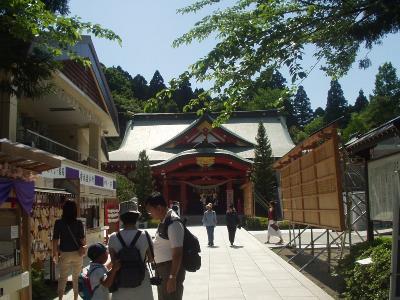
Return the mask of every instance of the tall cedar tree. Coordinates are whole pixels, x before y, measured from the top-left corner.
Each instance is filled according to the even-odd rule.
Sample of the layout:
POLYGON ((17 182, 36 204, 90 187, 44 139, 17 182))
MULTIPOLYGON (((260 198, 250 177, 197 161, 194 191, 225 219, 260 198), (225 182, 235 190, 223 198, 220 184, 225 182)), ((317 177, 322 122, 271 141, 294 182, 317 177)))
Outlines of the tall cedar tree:
POLYGON ((346 124, 347 110, 347 101, 344 96, 341 86, 337 80, 331 80, 331 86, 328 92, 327 102, 325 112, 324 120, 326 124, 340 117, 344 116, 346 118, 340 122, 340 126, 346 124))
POLYGON ((361 89, 360 88, 359 94, 357 98, 353 107, 352 113, 353 112, 354 112, 358 113, 365 109, 368 105, 368 100, 364 94, 363 90, 361 89))
POLYGON ((145 150, 144 150, 139 153, 138 162, 137 160, 136 169, 134 175, 134 180, 136 192, 136 195, 138 199, 139 209, 142 214, 142 216, 146 218, 147 214, 145 208, 144 203, 148 196, 150 196, 153 190, 153 181, 151 173, 150 162, 145 150))
POLYGON ((132 79, 132 87, 134 95, 137 99, 143 100, 147 100, 148 99, 149 87, 146 80, 142 75, 138 74, 132 79))
POLYGON ((272 155, 272 151, 270 143, 264 125, 260 122, 258 126, 258 132, 256 138, 257 145, 255 147, 255 155, 252 176, 252 181, 254 184, 255 189, 265 200, 270 201, 273 196, 273 191, 275 184, 275 179, 274 172, 272 166, 274 161, 272 155))
POLYGON ((190 100, 194 98, 194 94, 192 89, 189 80, 184 80, 180 82, 179 83, 178 88, 174 91, 173 95, 173 99, 176 104, 177 105, 180 112, 182 112, 184 107, 188 104, 190 100))
POLYGON ((156 70, 150 82, 149 87, 149 91, 148 100, 149 98, 153 98, 155 97, 157 93, 166 88, 166 85, 164 84, 164 80, 159 71, 157 70, 156 70))
POLYGON ((296 94, 294 98, 293 105, 294 110, 296 119, 297 120, 297 124, 302 128, 306 125, 312 120, 313 116, 313 112, 311 108, 311 105, 310 100, 307 95, 305 91, 303 86, 299 86, 299 87, 296 94))

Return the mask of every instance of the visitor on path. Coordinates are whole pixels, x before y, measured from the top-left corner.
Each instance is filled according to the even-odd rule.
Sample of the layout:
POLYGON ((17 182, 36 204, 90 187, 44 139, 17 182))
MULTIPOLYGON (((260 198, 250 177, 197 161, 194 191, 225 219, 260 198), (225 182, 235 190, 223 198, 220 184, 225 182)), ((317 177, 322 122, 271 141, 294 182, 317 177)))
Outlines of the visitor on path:
POLYGON ((270 236, 275 236, 279 238, 280 239, 278 243, 276 244, 282 244, 283 240, 282 235, 277 222, 275 203, 276 202, 272 201, 270 203, 269 201, 268 220, 267 243, 268 245, 270 242, 270 236))
POLYGON ((61 219, 56 220, 53 231, 53 249, 52 254, 54 262, 59 264, 58 294, 59 300, 63 298, 68 277, 72 269, 72 280, 73 284, 74 300, 78 300, 78 279, 82 269, 83 261, 83 257, 86 251, 86 244, 83 225, 81 221, 77 219, 77 207, 75 202, 68 200, 63 204, 63 210, 61 219))
POLYGON ((231 246, 232 247, 234 243, 236 230, 237 228, 241 229, 241 223, 238 215, 233 205, 230 205, 226 213, 226 221, 229 237, 229 239, 231 246))
POLYGON ((154 258, 156 265, 156 272, 162 279, 161 285, 157 286, 158 296, 158 300, 181 300, 183 296, 183 292, 184 288, 183 283, 185 279, 185 271, 182 265, 184 230, 183 224, 179 220, 179 216, 173 210, 168 209, 166 201, 160 193, 154 192, 145 202, 146 209, 153 218, 160 220, 154 240, 154 258))
POLYGON ((92 300, 109 300, 110 298, 109 289, 114 282, 117 272, 120 268, 120 263, 116 260, 109 271, 105 265, 108 260, 109 253, 107 249, 104 245, 100 243, 92 244, 88 249, 88 256, 91 261, 87 272, 90 282, 90 286, 92 290, 92 300))
POLYGON ((111 288, 113 300, 139 299, 144 300, 150 300, 154 299, 150 282, 150 276, 145 264, 146 258, 149 262, 153 260, 150 249, 151 239, 146 238, 147 232, 138 230, 136 226, 140 214, 135 197, 131 200, 120 203, 119 213, 123 228, 118 233, 114 233, 110 235, 108 246, 112 263, 113 264, 119 261, 121 267, 111 288))
POLYGON ((208 246, 214 246, 214 229, 217 224, 217 221, 216 212, 212 209, 213 207, 211 203, 206 204, 206 210, 204 213, 202 220, 202 224, 206 227, 208 238, 208 246))

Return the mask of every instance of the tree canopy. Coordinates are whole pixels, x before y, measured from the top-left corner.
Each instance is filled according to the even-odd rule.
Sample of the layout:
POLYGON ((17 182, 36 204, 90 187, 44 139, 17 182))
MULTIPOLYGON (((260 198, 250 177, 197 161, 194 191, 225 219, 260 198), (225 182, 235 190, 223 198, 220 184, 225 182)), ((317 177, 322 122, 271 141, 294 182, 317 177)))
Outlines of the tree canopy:
MULTIPOLYGON (((216 36, 218 43, 207 55, 194 63, 189 70, 189 76, 199 81, 213 81, 212 92, 227 95, 225 108, 229 110, 247 100, 248 90, 252 88, 255 82, 273 69, 288 68, 293 82, 304 77, 320 62, 326 74, 336 79, 346 73, 357 59, 360 67, 367 67, 371 64, 367 57, 358 60, 357 56, 362 49, 370 49, 388 34, 398 32, 400 28, 400 0, 354 0, 344 1, 322 0, 311 1, 297 0, 236 0, 234 5, 224 9, 218 9, 195 24, 193 28, 173 42, 177 46, 203 40, 211 36, 216 36), (302 62, 305 45, 313 45, 315 64, 308 69, 303 69, 302 62)), ((179 10, 180 14, 197 13, 206 6, 215 5, 221 0, 199 0, 193 4, 179 10)))
POLYGON ((100 25, 82 21, 76 16, 71 17, 63 15, 68 12, 68 0, 48 0, 44 1, 34 0, 1 0, 0 5, 0 90, 9 94, 34 96, 43 93, 47 87, 46 79, 51 76, 51 72, 59 67, 54 58, 64 53, 72 58, 88 65, 89 61, 83 58, 79 58, 72 50, 76 43, 80 41, 82 33, 87 33, 99 37, 120 41, 119 37, 111 30, 103 29, 100 25))

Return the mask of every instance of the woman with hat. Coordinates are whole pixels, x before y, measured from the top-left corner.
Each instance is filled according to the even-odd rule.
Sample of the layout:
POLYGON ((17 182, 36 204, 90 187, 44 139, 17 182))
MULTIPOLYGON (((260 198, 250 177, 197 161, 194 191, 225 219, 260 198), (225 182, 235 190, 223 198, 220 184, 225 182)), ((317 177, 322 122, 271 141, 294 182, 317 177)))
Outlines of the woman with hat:
MULTIPOLYGON (((151 253, 152 242, 146 231, 139 231, 136 226, 140 213, 138 210, 137 198, 134 198, 129 201, 121 202, 119 211, 122 228, 118 233, 114 233, 110 235, 108 246, 112 262, 120 260, 119 253, 124 246, 120 240, 121 238, 125 245, 130 245, 136 237, 136 243, 133 245, 139 250, 143 263, 147 258, 148 262, 153 260, 151 253)), ((139 286, 131 288, 118 287, 118 282, 116 285, 117 290, 113 292, 112 297, 113 300, 137 299, 146 300, 153 300, 152 289, 150 283, 150 277, 147 268, 145 270, 145 278, 139 286)), ((120 259, 121 269, 124 268, 124 262, 120 259)))
POLYGON ((217 221, 216 212, 212 209, 212 205, 213 204, 209 203, 206 206, 206 210, 204 213, 202 220, 203 226, 205 226, 207 230, 208 240, 208 246, 214 246, 214 229, 217 223, 217 221))

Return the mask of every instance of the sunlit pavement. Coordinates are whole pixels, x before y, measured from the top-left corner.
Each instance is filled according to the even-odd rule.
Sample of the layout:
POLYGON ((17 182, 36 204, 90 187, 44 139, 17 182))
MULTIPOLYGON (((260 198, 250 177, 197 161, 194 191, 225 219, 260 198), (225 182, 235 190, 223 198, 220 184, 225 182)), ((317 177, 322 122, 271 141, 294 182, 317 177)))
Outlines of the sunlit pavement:
MULTIPOLYGON (((187 273, 185 282, 184 299, 195 300, 215 300, 220 299, 243 300, 259 300, 290 299, 294 300, 307 299, 333 299, 326 293, 302 274, 282 259, 248 232, 242 229, 237 231, 235 246, 230 248, 226 226, 218 226, 215 231, 215 247, 207 247, 207 235, 204 227, 196 226, 189 229, 198 236, 202 246, 202 268, 195 273, 187 273)), ((72 300, 72 291, 63 299, 72 300)), ((149 229, 150 234, 154 234, 154 229, 149 229)), ((157 299, 157 294, 154 288, 155 299, 157 299)))

